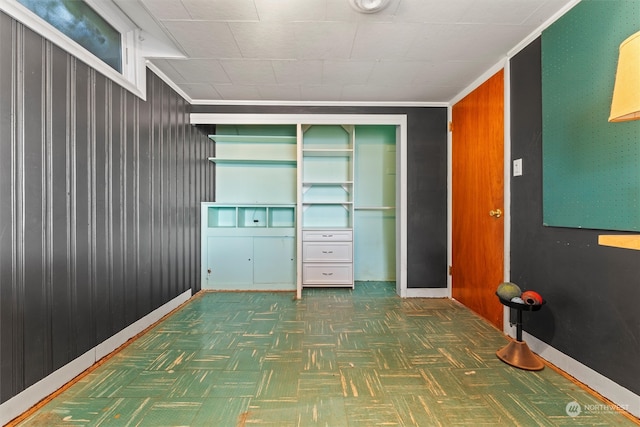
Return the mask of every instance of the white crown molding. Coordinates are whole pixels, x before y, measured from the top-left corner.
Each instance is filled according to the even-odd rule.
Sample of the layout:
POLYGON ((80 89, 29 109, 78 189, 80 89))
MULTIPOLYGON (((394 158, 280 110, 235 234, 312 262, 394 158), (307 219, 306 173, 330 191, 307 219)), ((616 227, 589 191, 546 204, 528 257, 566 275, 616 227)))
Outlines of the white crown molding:
POLYGON ((405 102, 399 101, 395 102, 355 101, 271 101, 245 100, 241 101, 223 100, 208 100, 192 100, 190 104, 195 105, 238 106, 335 106, 352 107, 350 106, 371 107, 445 107, 449 106, 449 102, 405 102))

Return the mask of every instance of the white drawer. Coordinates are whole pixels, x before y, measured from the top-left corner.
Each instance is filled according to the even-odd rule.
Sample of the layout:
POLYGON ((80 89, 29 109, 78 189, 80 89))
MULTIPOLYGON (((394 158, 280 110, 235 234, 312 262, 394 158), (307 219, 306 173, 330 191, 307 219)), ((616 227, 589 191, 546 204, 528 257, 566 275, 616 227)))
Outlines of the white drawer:
POLYGON ((338 264, 305 263, 303 266, 303 284, 308 285, 333 285, 342 284, 349 285, 353 283, 352 268, 352 263, 338 264))
POLYGON ((303 262, 352 262, 352 242, 333 242, 331 243, 319 241, 320 242, 312 241, 310 242, 306 241, 303 244, 303 262))
POLYGON ((352 229, 346 229, 344 230, 303 230, 303 241, 352 241, 352 229))

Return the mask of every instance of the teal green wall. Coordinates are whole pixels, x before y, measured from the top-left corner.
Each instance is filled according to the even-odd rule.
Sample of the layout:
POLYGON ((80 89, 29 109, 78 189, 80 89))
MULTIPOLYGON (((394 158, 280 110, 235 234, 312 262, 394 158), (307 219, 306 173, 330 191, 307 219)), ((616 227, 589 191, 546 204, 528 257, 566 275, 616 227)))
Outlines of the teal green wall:
POLYGON ((376 280, 395 281, 396 263, 396 220, 395 209, 361 210, 357 208, 388 207, 395 207, 396 201, 396 126, 369 125, 356 127, 355 164, 355 179, 354 260, 354 272, 355 280, 363 281, 376 280))
POLYGON ((545 225, 569 227, 636 231, 640 229, 640 122, 608 123, 620 42, 640 30, 640 0, 584 0, 546 30, 542 36, 543 128, 543 221, 545 225))

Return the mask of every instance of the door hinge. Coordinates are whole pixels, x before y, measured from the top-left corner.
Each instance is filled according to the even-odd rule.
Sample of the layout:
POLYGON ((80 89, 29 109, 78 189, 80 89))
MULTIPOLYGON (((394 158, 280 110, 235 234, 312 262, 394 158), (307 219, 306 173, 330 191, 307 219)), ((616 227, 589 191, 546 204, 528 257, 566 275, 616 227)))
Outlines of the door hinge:
POLYGON ((450 121, 449 120, 448 125, 449 132, 452 132, 453 130, 453 123, 454 122, 450 121))
POLYGON ((448 273, 451 277, 453 268, 450 264, 448 267, 448 273))

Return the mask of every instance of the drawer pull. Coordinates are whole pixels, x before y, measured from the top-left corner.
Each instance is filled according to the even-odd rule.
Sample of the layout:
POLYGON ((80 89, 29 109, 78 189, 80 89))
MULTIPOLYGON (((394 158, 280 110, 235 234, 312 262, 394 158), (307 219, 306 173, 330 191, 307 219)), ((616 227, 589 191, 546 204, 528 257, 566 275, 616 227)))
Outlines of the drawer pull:
POLYGON ((323 272, 322 275, 325 276, 331 276, 334 274, 332 273, 323 272))
POLYGON ((325 254, 332 254, 333 252, 334 251, 329 251, 323 250, 322 253, 325 254))
POLYGON ((328 238, 333 237, 333 234, 323 234, 322 237, 328 238))

